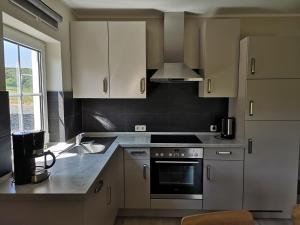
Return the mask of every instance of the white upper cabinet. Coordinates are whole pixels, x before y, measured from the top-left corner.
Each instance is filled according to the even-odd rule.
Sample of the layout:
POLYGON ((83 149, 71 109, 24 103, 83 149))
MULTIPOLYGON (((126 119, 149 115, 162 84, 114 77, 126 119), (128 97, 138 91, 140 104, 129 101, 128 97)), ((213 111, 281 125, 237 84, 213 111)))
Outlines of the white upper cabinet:
POLYGON ((250 79, 282 78, 300 78, 300 65, 299 61, 300 57, 300 37, 259 36, 257 37, 248 37, 242 41, 247 42, 247 53, 248 57, 247 62, 247 78, 250 79))
POLYGON ((105 22, 101 21, 77 21, 71 23, 72 59, 72 66, 73 86, 74 98, 146 98, 146 23, 142 21, 105 22))
POLYGON ((200 66, 203 70, 204 74, 204 82, 199 82, 199 97, 236 97, 237 95, 238 62, 240 33, 240 21, 237 19, 206 19, 201 26, 201 42, 200 46, 201 50, 200 62, 200 66))
POLYGON ((146 23, 142 21, 134 21, 132 22, 108 22, 109 28, 109 60, 110 82, 111 89, 110 96, 112 98, 146 98, 146 23))
POLYGON ((109 81, 108 58, 108 33, 107 22, 81 22, 71 22, 71 40, 72 62, 72 74, 73 92, 74 98, 109 98, 109 81))

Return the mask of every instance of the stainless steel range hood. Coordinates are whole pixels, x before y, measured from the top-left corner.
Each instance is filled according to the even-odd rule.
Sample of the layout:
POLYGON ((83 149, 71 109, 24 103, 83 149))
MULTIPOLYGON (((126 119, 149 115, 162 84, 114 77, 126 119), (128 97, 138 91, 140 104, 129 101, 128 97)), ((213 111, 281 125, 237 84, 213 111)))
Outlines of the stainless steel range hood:
POLYGON ((185 12, 168 12, 164 14, 164 63, 162 67, 150 78, 150 81, 155 82, 163 82, 161 83, 170 82, 198 81, 196 82, 203 81, 203 78, 186 65, 184 63, 184 22, 185 12))

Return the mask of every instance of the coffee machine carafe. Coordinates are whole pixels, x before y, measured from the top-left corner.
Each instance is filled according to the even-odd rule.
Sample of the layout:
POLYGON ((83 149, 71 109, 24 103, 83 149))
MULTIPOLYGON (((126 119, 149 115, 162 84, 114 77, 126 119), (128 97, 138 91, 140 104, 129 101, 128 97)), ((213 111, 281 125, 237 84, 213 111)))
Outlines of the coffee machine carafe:
POLYGON ((16 132, 12 134, 13 142, 14 169, 14 176, 15 184, 20 185, 18 184, 38 183, 48 178, 50 174, 47 169, 51 168, 55 163, 56 158, 52 152, 48 151, 44 152, 44 131, 39 131, 29 132, 26 131, 22 132, 16 132), (49 166, 47 163, 47 157, 49 154, 52 158, 52 162, 49 166))

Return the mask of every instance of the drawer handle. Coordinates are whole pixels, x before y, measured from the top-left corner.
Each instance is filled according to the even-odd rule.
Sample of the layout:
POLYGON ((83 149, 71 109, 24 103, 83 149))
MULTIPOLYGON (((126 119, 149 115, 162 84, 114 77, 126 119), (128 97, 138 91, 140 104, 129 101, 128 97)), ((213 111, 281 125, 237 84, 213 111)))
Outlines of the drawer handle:
POLYGON ((230 155, 233 153, 230 151, 217 151, 216 154, 219 155, 230 155))
POLYGON ((135 155, 144 155, 148 153, 145 151, 131 151, 130 154, 135 155))
POLYGON ((94 190, 94 193, 96 193, 100 192, 102 188, 104 183, 103 180, 100 180, 96 186, 94 190))

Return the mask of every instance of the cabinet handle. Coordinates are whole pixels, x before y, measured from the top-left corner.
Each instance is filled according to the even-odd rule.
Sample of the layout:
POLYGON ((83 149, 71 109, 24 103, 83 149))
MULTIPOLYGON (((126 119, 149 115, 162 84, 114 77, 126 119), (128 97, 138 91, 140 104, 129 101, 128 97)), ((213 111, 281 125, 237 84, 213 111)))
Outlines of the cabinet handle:
POLYGON ((146 181, 147 177, 147 166, 145 163, 143 166, 143 177, 146 181))
POLYGON ((112 203, 111 198, 112 200, 111 195, 111 187, 108 183, 107 188, 107 205, 111 205, 111 201, 112 203))
POLYGON ((96 186, 94 190, 94 193, 96 193, 100 192, 102 188, 104 183, 103 180, 100 180, 96 186))
POLYGON ((147 154, 146 151, 131 151, 130 154, 135 155, 143 155, 147 154))
POLYGON ((103 89, 104 93, 107 93, 108 91, 108 82, 107 78, 104 78, 103 81, 103 89))
POLYGON ((145 78, 142 78, 140 81, 140 93, 143 94, 144 94, 146 87, 145 89, 146 85, 145 82, 145 78))
POLYGON ((207 165, 207 175, 206 173, 207 177, 207 180, 210 181, 211 181, 211 166, 209 165, 207 165))
POLYGON ((248 154, 252 154, 253 142, 253 140, 252 139, 248 139, 248 154))
POLYGON ((216 154, 219 155, 230 155, 233 153, 230 151, 217 151, 216 154))
POLYGON ((256 69, 255 66, 255 58, 251 58, 251 74, 254 75, 256 71, 254 70, 256 69))
POLYGON ((109 186, 109 206, 111 204, 112 200, 112 189, 110 185, 109 186))
POLYGON ((255 101, 251 100, 249 102, 249 116, 253 116, 254 115, 253 112, 253 108, 254 102, 255 101))
POLYGON ((210 93, 212 92, 211 87, 211 79, 208 79, 208 81, 207 92, 210 93))

